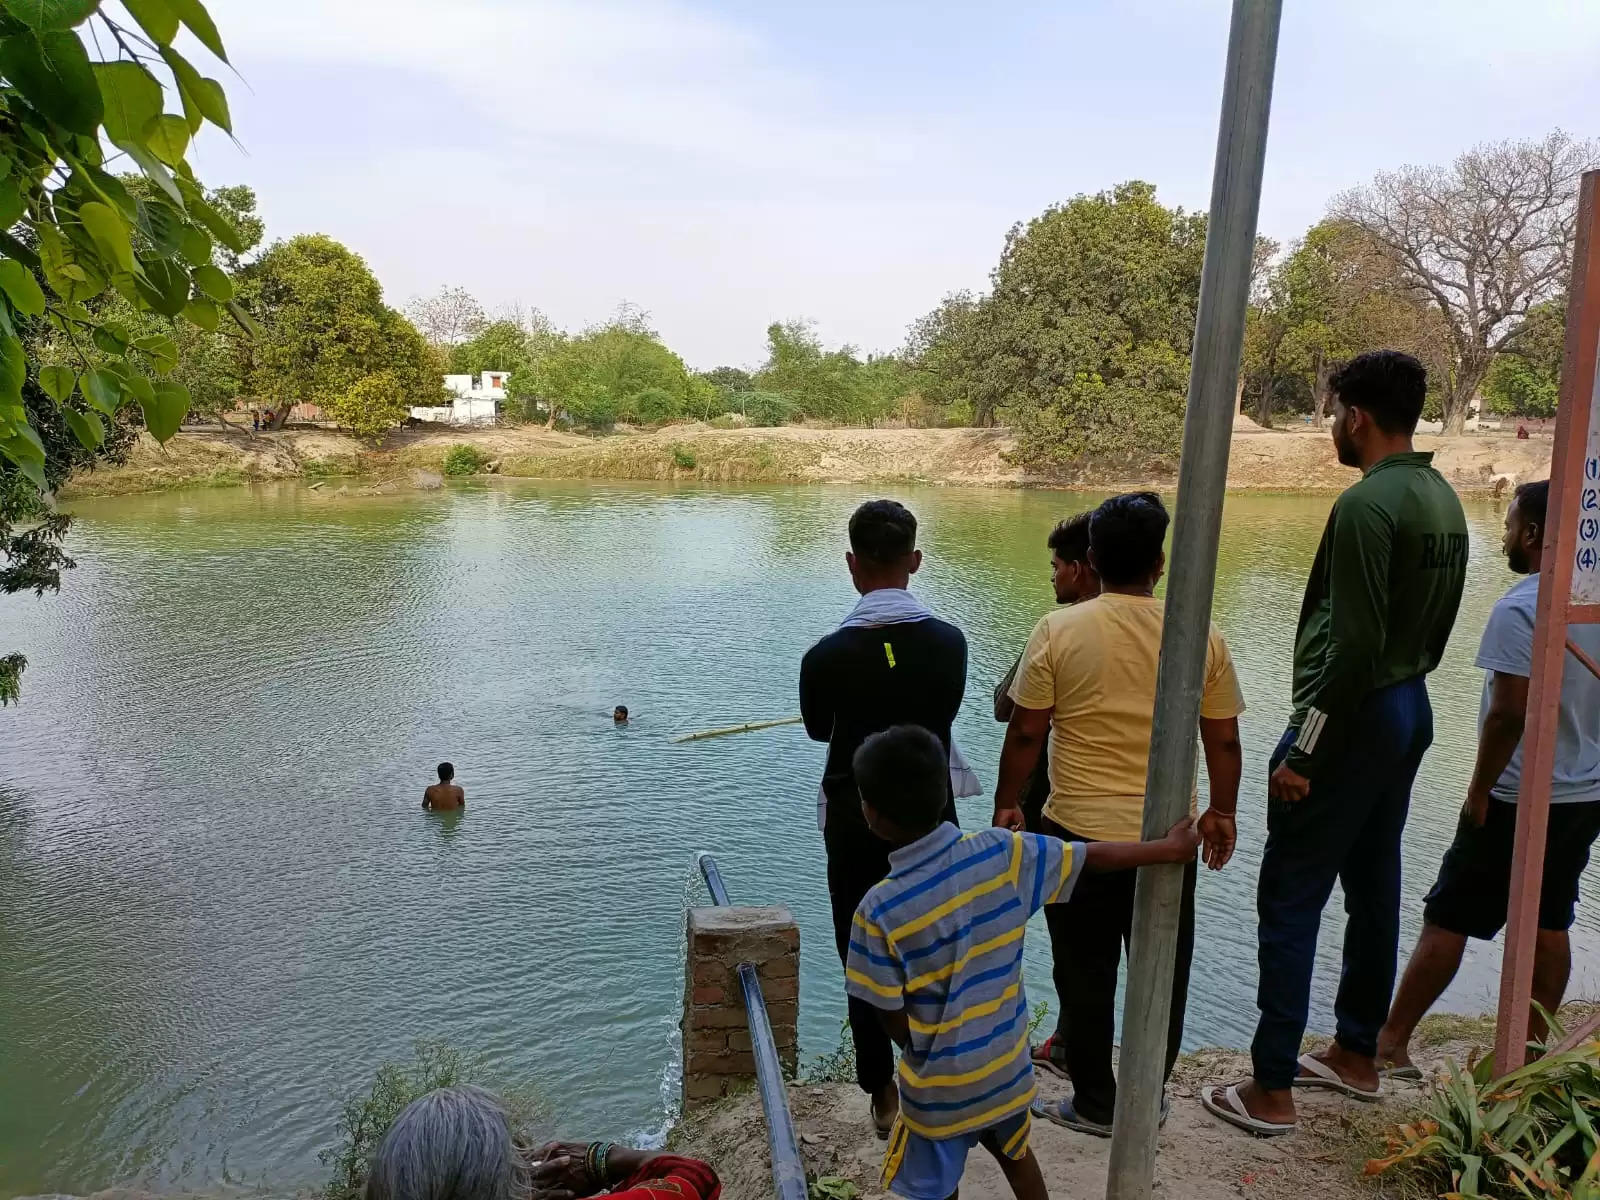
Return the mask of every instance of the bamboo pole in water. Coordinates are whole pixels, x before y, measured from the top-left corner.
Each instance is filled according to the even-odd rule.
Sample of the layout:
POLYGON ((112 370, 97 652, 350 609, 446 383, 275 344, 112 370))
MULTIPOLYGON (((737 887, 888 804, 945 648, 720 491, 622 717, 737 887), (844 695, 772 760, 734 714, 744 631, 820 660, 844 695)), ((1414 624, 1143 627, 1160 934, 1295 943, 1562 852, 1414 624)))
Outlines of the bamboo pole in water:
POLYGON ((798 715, 775 720, 748 723, 687 734, 672 739, 673 744, 683 743, 728 735, 761 730, 799 723, 804 719, 798 715))

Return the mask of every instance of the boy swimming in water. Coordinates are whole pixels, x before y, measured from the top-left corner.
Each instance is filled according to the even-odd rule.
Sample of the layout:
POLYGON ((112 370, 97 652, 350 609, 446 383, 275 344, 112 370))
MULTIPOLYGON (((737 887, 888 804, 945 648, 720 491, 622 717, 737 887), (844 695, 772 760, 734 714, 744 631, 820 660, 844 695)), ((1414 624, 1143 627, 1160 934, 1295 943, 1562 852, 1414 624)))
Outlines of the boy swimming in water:
POLYGON ((464 789, 453 783, 455 771, 451 762, 441 762, 437 769, 439 782, 426 788, 422 806, 425 810, 436 811, 448 811, 462 809, 465 805, 464 789))

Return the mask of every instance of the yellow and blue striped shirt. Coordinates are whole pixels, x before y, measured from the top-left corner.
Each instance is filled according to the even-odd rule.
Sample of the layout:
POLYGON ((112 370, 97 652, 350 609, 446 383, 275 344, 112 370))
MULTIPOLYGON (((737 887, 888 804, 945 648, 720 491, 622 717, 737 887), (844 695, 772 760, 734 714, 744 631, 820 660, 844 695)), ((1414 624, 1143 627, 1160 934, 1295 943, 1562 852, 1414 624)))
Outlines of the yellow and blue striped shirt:
POLYGON ((1029 1046, 1029 1011, 1020 975, 1026 921, 1045 904, 1066 900, 1082 867, 1082 845, 993 828, 966 835, 947 822, 919 840, 890 854, 891 874, 867 893, 854 918, 846 971, 847 993, 886 1011, 905 1009, 911 1038, 898 1067, 902 1118, 912 1131, 936 1139, 980 1131, 1027 1107, 1035 1094, 1029 1046))

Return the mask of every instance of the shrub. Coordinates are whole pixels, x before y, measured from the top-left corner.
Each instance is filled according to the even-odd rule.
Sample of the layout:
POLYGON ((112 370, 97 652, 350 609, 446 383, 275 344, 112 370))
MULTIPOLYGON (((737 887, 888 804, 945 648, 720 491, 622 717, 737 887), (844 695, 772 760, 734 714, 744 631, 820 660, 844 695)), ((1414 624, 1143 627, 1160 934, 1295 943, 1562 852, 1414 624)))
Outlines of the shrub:
POLYGON ((782 425, 795 415, 795 406, 778 393, 764 391, 753 391, 734 396, 730 399, 737 405, 750 424, 767 427, 782 425))
MULTIPOLYGON (((1572 1050, 1547 1056, 1496 1080, 1492 1075, 1492 1059, 1487 1057, 1464 1070, 1450 1062, 1418 1120, 1399 1126, 1389 1138, 1389 1156, 1366 1164, 1369 1176, 1404 1167, 1419 1176, 1431 1189, 1469 1200, 1538 1195, 1560 1200, 1600 1195, 1600 1142, 1595 1129, 1600 1117, 1600 1041, 1592 1040, 1572 1050)), ((1563 1036, 1558 1026, 1551 1024, 1552 1044, 1563 1036)))
POLYGON ((663 388, 651 387, 642 390, 630 398, 625 406, 625 414, 644 424, 652 425, 666 422, 681 415, 682 407, 678 398, 663 388))
POLYGON ((694 470, 697 466, 697 458, 692 452, 680 445, 674 445, 671 450, 671 455, 674 466, 679 469, 688 470, 694 470))
POLYGON ((839 1043, 832 1050, 819 1056, 806 1066, 800 1081, 807 1084, 840 1083, 854 1083, 856 1079, 856 1059, 848 1019, 841 1022, 839 1043))
POLYGON ((514 1136, 521 1145, 534 1146, 544 1140, 539 1127, 546 1117, 542 1106, 531 1094, 491 1083, 482 1058, 470 1057, 441 1041, 418 1039, 409 1062, 380 1064, 367 1091, 346 1098, 337 1125, 338 1143, 318 1153, 319 1162, 333 1167, 333 1176, 321 1190, 322 1200, 362 1200, 372 1161, 384 1135, 410 1102, 438 1088, 474 1083, 494 1090, 507 1107, 514 1136))
POLYGON ((468 476, 477 474, 490 459, 477 447, 470 444, 455 444, 448 449, 444 457, 442 467, 443 473, 448 476, 468 476))
POLYGON ((380 439, 382 435, 405 419, 409 410, 407 396, 401 380, 394 371, 385 370, 362 377, 346 391, 323 400, 322 407, 326 415, 338 425, 358 437, 380 439))

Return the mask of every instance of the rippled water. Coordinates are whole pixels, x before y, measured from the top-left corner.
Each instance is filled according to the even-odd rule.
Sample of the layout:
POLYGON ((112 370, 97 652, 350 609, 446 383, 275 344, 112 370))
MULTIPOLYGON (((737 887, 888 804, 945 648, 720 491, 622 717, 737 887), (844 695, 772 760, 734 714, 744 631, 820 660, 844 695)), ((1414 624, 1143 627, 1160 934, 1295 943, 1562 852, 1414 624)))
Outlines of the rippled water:
MULTIPOLYGON (((794 728, 673 747, 673 733, 794 713, 797 659, 853 602, 842 564, 843 520, 862 492, 843 488, 702 489, 527 484, 461 486, 428 496, 345 498, 285 486, 84 503, 72 545, 81 565, 58 598, 0 600, 0 646, 30 656, 24 704, 0 716, 0 1193, 84 1190, 133 1177, 169 1187, 227 1180, 314 1183, 340 1095, 424 1035, 487 1051, 503 1074, 542 1090, 574 1136, 633 1135, 659 1127, 673 1066, 682 916, 696 849, 716 851, 735 901, 790 903, 803 923, 803 1050, 811 1056, 836 1042, 842 1009, 813 803, 823 752, 794 728), (470 806, 458 821, 423 814, 419 796, 439 758, 455 760, 470 806), (607 714, 626 702, 639 720, 618 731, 607 714)), ((1261 845, 1263 764, 1285 716, 1293 619, 1329 499, 1236 496, 1228 502, 1216 618, 1235 649, 1249 705, 1240 855, 1223 875, 1203 877, 1189 1043, 1246 1043, 1254 1014, 1253 882, 1261 845)), ((1052 522, 1092 498, 1028 492, 900 489, 924 521, 922 595, 969 634, 973 665, 958 734, 990 786, 1002 730, 990 720, 988 691, 1049 599, 1043 538, 1052 522)), ((1500 512, 1470 504, 1475 562, 1458 633, 1433 687, 1440 739, 1424 765, 1408 836, 1407 937, 1411 936, 1470 769, 1479 680, 1469 661, 1488 606, 1511 580, 1495 553, 1500 512)), ((1497 951, 1477 952, 1450 999, 1468 1009, 1490 1003, 1497 951)), ((1328 1029, 1338 941, 1333 913, 1323 940, 1314 1027, 1328 1029)), ((1580 913, 1576 988, 1593 991, 1600 925, 1580 913)), ((1032 995, 1051 998, 1042 925, 1027 949, 1032 995)), ((962 806, 969 825, 988 815, 981 799, 962 806)))

